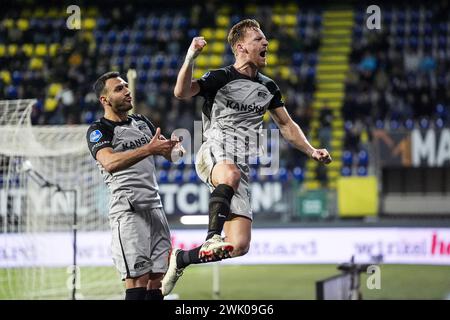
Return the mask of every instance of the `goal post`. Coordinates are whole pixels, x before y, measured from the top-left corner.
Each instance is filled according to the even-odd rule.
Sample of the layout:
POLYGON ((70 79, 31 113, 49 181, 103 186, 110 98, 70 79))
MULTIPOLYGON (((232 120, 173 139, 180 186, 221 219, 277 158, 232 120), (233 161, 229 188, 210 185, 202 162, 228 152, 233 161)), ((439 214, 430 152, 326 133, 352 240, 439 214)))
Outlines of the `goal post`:
POLYGON ((98 169, 88 150, 85 137, 88 127, 84 125, 58 126, 31 126, 31 112, 36 100, 2 100, 0 106, 0 299, 72 299, 73 285, 76 285, 77 298, 99 299, 120 298, 123 293, 123 286, 115 269, 106 246, 99 247, 95 240, 109 235, 108 207, 109 203, 109 194, 98 169), (76 210, 78 230, 77 241, 80 245, 78 254, 80 265, 73 266, 73 238, 74 210, 76 210), (99 261, 93 266, 89 265, 94 259, 99 261), (64 190, 75 190, 65 194, 64 190), (42 183, 41 178, 50 183, 42 183))

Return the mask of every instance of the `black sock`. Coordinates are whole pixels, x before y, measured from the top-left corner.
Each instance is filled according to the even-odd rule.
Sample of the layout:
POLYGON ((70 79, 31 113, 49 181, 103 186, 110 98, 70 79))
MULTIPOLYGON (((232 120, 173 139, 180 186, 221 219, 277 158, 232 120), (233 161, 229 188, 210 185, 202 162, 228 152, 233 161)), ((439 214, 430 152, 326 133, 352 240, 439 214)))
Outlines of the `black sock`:
POLYGON ((149 289, 151 290, 147 290, 146 293, 145 300, 163 300, 164 298, 160 289, 149 289))
POLYGON ((198 247, 190 250, 185 251, 183 250, 177 254, 177 267, 182 268, 184 268, 191 264, 198 264, 203 262, 199 257, 199 253, 201 246, 198 247))
POLYGON ((126 300, 145 300, 147 291, 146 288, 142 287, 136 287, 138 288, 134 288, 126 289, 125 301, 126 300))
POLYGON ((232 198, 234 194, 234 190, 231 186, 224 184, 219 184, 211 194, 211 197, 209 203, 209 219, 208 234, 206 240, 210 239, 216 234, 222 234, 223 226, 230 212, 230 203, 232 198))

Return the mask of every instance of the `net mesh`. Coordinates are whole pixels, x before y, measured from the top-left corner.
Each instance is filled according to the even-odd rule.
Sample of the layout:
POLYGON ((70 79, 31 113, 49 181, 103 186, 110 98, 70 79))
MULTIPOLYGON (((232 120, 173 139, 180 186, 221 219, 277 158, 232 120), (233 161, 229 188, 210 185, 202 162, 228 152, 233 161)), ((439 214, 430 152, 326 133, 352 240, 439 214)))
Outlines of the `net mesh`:
MULTIPOLYGON (((61 245, 61 252, 51 252, 45 261, 53 262, 39 265, 40 257, 48 241, 55 241, 61 237, 61 242, 73 241, 73 230, 74 212, 77 216, 78 226, 77 243, 83 243, 84 234, 109 230, 108 217, 108 208, 109 196, 108 191, 87 147, 85 137, 87 126, 32 126, 31 121, 34 100, 9 100, 0 102, 0 295, 2 299, 64 299, 72 297, 72 263, 66 259, 60 263, 60 257, 73 255, 72 244, 65 246, 61 245), (51 185, 46 184, 42 181, 50 181, 51 185)), ((123 291, 122 285, 112 264, 98 267, 82 266, 77 273, 77 298, 103 299, 120 297, 123 291)))

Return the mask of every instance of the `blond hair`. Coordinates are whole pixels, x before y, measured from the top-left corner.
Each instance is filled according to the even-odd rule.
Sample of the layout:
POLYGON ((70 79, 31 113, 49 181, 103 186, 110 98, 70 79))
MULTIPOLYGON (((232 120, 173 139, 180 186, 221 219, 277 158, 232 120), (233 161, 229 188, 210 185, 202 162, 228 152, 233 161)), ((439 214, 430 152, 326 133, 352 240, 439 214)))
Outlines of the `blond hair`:
POLYGON ((260 27, 259 23, 256 20, 252 19, 246 19, 239 22, 232 27, 229 32, 228 37, 228 43, 229 43, 234 54, 236 54, 235 50, 235 46, 239 41, 243 40, 247 31, 247 30, 254 29, 259 29, 260 27))

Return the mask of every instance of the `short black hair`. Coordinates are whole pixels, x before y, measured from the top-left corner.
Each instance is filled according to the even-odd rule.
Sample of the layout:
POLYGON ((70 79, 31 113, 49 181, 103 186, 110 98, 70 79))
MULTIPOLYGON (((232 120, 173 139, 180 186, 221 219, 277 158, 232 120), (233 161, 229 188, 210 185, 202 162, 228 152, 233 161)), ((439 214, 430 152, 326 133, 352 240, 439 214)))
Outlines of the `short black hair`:
POLYGON ((103 92, 104 91, 106 82, 108 79, 120 77, 120 73, 119 72, 111 71, 100 76, 96 81, 93 86, 93 88, 98 99, 100 97, 103 92))

